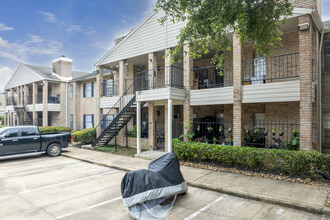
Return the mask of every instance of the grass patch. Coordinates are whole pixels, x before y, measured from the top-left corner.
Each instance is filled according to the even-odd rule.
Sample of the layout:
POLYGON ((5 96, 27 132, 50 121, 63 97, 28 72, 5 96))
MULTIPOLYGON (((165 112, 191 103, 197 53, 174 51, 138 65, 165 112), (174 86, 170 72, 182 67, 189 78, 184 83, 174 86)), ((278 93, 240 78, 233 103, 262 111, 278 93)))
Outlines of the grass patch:
MULTIPOLYGON (((98 146, 93 149, 99 151, 100 151, 108 153, 111 153, 119 155, 134 157, 134 156, 137 152, 136 148, 128 147, 117 145, 117 146, 116 150, 114 145, 106 145, 104 146, 98 146)), ((142 152, 147 150, 143 149, 142 148, 142 152)))

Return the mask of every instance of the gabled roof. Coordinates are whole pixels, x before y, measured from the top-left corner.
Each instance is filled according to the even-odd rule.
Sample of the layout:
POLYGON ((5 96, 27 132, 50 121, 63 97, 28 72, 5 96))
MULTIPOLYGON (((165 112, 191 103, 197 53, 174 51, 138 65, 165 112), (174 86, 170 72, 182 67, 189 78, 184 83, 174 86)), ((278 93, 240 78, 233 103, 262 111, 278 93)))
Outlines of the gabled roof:
MULTIPOLYGON (((173 23, 168 19, 163 27, 158 21, 158 19, 166 14, 162 11, 152 13, 143 20, 137 27, 132 30, 116 45, 111 49, 100 59, 95 63, 95 66, 105 65, 122 60, 162 50, 173 47, 177 45, 177 37, 181 28, 185 26, 186 22, 181 22, 173 23)), ((312 9, 298 8, 294 8, 293 15, 288 18, 300 16, 304 14, 311 14, 315 16, 316 21, 321 20, 315 13, 312 9)), ((318 28, 322 28, 322 22, 321 25, 318 21, 318 28)))
MULTIPOLYGON (((31 83, 43 80, 56 81, 61 81, 61 79, 57 76, 52 73, 52 68, 28 64, 21 63, 16 70, 9 81, 8 82, 5 87, 5 89, 9 89, 15 87, 31 83)), ((88 73, 77 71, 72 71, 73 78, 75 78, 83 76, 87 74, 89 74, 88 73)))
POLYGON ((109 51, 100 59, 95 63, 95 66, 98 66, 121 60, 126 59, 153 52, 176 46, 177 44, 177 36, 180 30, 187 23, 183 22, 178 22, 174 24, 170 21, 166 21, 163 27, 157 20, 166 14, 162 11, 158 12, 153 12, 142 21, 137 27, 132 30, 116 45, 109 51))

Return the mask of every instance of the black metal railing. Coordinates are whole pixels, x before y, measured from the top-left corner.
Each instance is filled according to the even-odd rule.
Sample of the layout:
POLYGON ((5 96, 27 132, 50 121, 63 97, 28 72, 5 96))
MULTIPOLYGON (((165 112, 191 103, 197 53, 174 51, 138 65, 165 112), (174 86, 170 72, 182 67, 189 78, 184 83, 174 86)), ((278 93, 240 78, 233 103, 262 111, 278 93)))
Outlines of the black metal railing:
POLYGON ((183 80, 183 73, 184 69, 174 66, 166 66, 140 72, 139 71, 136 75, 135 81, 136 83, 136 91, 155 89, 167 87, 172 87, 177 88, 184 89, 183 80))
POLYGON ((27 98, 27 103, 28 105, 33 104, 33 96, 32 95, 28 95, 27 98))
POLYGON ((10 95, 7 99, 7 105, 16 105, 17 103, 17 97, 11 96, 10 95))
POLYGON ((36 103, 39 104, 43 103, 43 94, 42 93, 38 93, 37 96, 37 98, 36 103))
POLYGON ((233 64, 231 63, 224 63, 222 69, 217 69, 216 66, 212 66, 193 68, 194 76, 194 81, 192 87, 192 89, 198 89, 215 88, 219 87, 232 86, 233 82, 233 64))
POLYGON ((299 77, 299 70, 298 72, 299 64, 299 53, 292 53, 290 54, 286 54, 267 58, 267 57, 256 58, 252 60, 247 60, 242 62, 242 69, 244 76, 242 81, 246 83, 257 84, 269 83, 283 80, 284 79, 295 78, 299 77))
POLYGON ((56 104, 60 103, 60 94, 49 94, 48 97, 48 103, 52 103, 56 104))
POLYGON ((118 87, 119 83, 118 81, 113 81, 111 82, 105 83, 103 86, 103 96, 108 97, 118 96, 119 95, 119 91, 118 87))
POLYGON ((197 118, 193 120, 194 141, 198 142, 209 143, 221 144, 232 145, 232 136, 233 138, 232 131, 233 127, 232 126, 232 122, 230 121, 221 121, 212 119, 198 118, 200 119, 197 118))
POLYGON ((243 128, 244 140, 244 145, 250 147, 264 148, 279 149, 288 149, 295 150, 299 149, 299 123, 293 120, 294 121, 267 121, 263 123, 256 123, 252 122, 244 124, 243 128))

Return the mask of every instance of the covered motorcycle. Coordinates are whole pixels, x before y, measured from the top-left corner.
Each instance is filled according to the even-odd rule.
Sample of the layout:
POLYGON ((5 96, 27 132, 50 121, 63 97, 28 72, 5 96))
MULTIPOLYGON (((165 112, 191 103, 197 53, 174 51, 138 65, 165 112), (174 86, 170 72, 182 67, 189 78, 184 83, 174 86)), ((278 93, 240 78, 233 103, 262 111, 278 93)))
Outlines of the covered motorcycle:
POLYGON ((148 167, 148 170, 142 169, 126 173, 121 182, 121 191, 123 199, 123 205, 129 208, 130 214, 134 219, 162 219, 166 217, 173 206, 177 195, 185 193, 188 189, 187 183, 184 179, 180 170, 180 165, 177 156, 171 152, 151 162, 148 167), (172 202, 167 201, 173 197, 172 202))

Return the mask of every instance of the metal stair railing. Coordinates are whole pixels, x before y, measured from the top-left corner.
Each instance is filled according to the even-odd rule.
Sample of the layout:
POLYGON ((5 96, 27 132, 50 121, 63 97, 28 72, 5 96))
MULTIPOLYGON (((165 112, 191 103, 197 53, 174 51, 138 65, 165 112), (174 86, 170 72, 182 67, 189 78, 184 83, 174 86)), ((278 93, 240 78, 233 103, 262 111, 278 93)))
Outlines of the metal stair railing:
POLYGON ((20 109, 22 109, 23 110, 25 115, 27 115, 27 117, 29 121, 29 122, 32 126, 34 124, 32 119, 30 115, 29 115, 25 106, 24 107, 24 104, 22 108, 17 107, 17 105, 15 101, 14 97, 12 97, 12 101, 15 112, 18 118, 20 126, 21 125, 25 125, 24 116, 22 119, 20 112, 21 114, 20 109))
POLYGON ((95 147, 97 144, 107 133, 118 121, 121 117, 131 106, 135 101, 135 87, 134 87, 136 80, 133 81, 133 82, 126 90, 123 94, 117 101, 103 117, 102 119, 94 129, 96 130, 97 128, 102 126, 105 122, 107 116, 111 113, 113 109, 118 108, 122 109, 121 111, 114 119, 102 132, 98 138, 93 142, 92 146, 95 147), (126 100, 127 104, 125 105, 124 106, 126 100))

